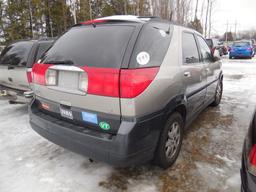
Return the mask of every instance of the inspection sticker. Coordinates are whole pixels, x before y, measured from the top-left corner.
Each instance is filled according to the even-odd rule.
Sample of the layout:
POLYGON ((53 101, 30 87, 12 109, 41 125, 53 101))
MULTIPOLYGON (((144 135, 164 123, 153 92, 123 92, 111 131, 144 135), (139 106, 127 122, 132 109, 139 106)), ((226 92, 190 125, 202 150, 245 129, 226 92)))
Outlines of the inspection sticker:
POLYGON ((139 65, 144 65, 148 64, 150 60, 150 56, 149 53, 145 52, 140 52, 137 56, 137 58, 136 59, 139 65))
POLYGON ((95 114, 87 112, 82 112, 82 117, 83 121, 95 124, 98 124, 98 121, 97 114, 95 114))

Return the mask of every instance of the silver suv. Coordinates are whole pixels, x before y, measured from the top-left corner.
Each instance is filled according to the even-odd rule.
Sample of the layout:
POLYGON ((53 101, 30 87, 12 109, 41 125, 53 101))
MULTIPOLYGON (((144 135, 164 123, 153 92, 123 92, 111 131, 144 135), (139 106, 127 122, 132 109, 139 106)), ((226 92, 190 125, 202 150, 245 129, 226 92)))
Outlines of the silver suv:
POLYGON ((172 24, 157 18, 150 18, 130 16, 114 16, 85 22, 75 26, 58 39, 51 49, 41 59, 39 63, 35 64, 32 70, 35 96, 30 108, 30 122, 33 129, 47 139, 70 150, 83 154, 93 159, 103 161, 119 166, 126 166, 140 164, 152 160, 158 165, 164 168, 171 166, 177 158, 180 151, 185 129, 200 112, 210 105, 217 106, 220 102, 222 94, 222 72, 219 57, 214 57, 202 36, 193 30, 172 24))

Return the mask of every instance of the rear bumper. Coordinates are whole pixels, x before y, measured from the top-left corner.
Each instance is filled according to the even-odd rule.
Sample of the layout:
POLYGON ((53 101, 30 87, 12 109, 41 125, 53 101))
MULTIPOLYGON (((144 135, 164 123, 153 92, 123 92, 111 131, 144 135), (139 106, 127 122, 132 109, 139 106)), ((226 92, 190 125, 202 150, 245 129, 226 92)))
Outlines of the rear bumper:
POLYGON ((118 133, 115 135, 101 132, 97 132, 91 129, 85 130, 76 125, 56 118, 42 112, 33 106, 33 101, 29 110, 31 127, 39 134, 52 142, 77 153, 84 155, 92 159, 105 162, 117 166, 126 166, 142 164, 152 159, 154 155, 154 153, 158 140, 160 132, 162 120, 162 115, 157 115, 141 121, 122 121, 118 133))
POLYGON ((27 91, 14 89, 4 86, 0 85, 0 97, 2 100, 6 100, 17 103, 22 103, 26 104, 32 101, 30 100, 32 99, 29 99, 24 96, 24 92, 25 92, 27 91))
POLYGON ((251 57, 253 53, 250 51, 245 51, 243 52, 230 52, 230 56, 233 57, 251 57))

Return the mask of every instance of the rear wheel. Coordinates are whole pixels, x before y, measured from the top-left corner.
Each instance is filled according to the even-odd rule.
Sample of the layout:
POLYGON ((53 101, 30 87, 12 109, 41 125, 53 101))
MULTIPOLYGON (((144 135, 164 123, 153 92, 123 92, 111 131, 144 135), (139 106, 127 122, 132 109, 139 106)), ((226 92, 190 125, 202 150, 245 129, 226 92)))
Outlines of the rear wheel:
POLYGON ((219 82, 216 89, 215 98, 214 102, 210 105, 213 106, 215 107, 219 105, 221 101, 223 92, 223 84, 222 80, 219 80, 219 82))
POLYGON ((174 164, 180 152, 182 143, 183 135, 184 122, 182 116, 178 113, 176 112, 171 115, 167 121, 163 130, 160 136, 160 137, 155 155, 154 159, 154 163, 161 167, 165 169, 169 167, 174 164))

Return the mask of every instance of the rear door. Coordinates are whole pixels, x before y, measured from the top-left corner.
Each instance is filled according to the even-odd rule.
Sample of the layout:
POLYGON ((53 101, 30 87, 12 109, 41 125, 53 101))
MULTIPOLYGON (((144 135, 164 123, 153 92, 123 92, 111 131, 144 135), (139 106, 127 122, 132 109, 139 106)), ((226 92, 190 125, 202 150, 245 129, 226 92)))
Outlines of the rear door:
POLYGON ((210 49, 204 39, 200 36, 196 35, 198 40, 199 48, 202 60, 202 62, 206 65, 207 81, 207 89, 206 100, 207 102, 213 99, 215 95, 217 85, 220 74, 221 67, 221 63, 220 61, 214 62, 213 59, 210 49))
POLYGON ((183 32, 182 37, 182 45, 183 61, 183 65, 182 69, 184 75, 183 80, 186 88, 185 93, 187 99, 188 107, 188 118, 190 117, 199 110, 204 103, 205 98, 206 94, 206 83, 207 78, 206 73, 206 66, 204 63, 200 62, 200 58, 197 45, 196 40, 193 33, 187 32, 183 32))
POLYGON ((7 86, 15 89, 24 90, 28 90, 29 85, 28 85, 26 69, 27 61, 29 55, 33 45, 33 42, 28 41, 24 42, 18 42, 8 47, 6 52, 2 55, 0 62, 3 67, 3 84, 7 86))

